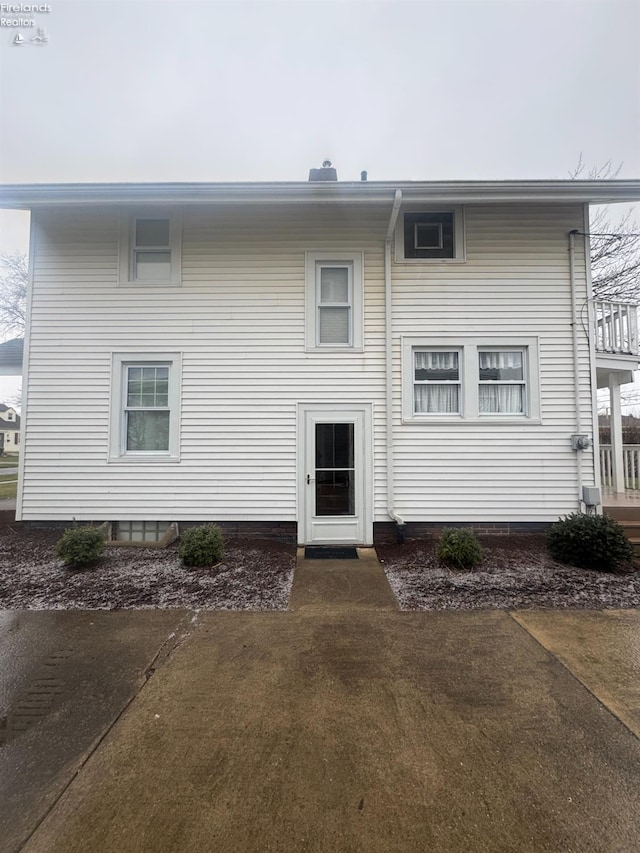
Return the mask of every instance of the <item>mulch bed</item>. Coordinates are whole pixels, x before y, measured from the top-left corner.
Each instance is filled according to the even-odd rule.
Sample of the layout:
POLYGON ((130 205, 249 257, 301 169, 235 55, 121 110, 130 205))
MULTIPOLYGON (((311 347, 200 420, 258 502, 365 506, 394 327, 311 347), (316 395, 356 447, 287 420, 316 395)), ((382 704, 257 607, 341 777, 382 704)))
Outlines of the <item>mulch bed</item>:
POLYGON ((166 549, 117 547, 107 548, 104 556, 94 567, 80 571, 67 570, 53 552, 54 545, 61 535, 61 530, 30 528, 27 524, 0 524, 0 609, 98 609, 103 610, 168 608, 238 610, 283 610, 287 609, 295 562, 296 547, 270 540, 230 540, 226 542, 223 562, 212 568, 186 568, 181 565, 175 544, 166 549))
POLYGON ((413 540, 401 545, 383 545, 376 548, 390 584, 403 610, 467 610, 490 609, 563 608, 595 609, 640 607, 640 565, 636 562, 625 564, 615 573, 596 572, 562 564, 553 560, 546 550, 544 536, 528 536, 480 537, 483 549, 482 563, 472 571, 452 570, 440 564, 435 554, 436 543, 431 540, 413 540))
MULTIPOLYGON (((296 546, 271 540, 235 539, 226 541, 223 563, 211 568, 186 568, 180 564, 175 544, 166 549, 108 547, 102 560, 92 568, 81 571, 68 571, 54 553, 54 546, 62 531, 14 523, 0 524, 0 609, 142 609, 169 608, 235 610, 287 610, 295 563, 296 546)), ((473 571, 456 571, 441 565, 436 557, 434 540, 411 540, 402 545, 379 545, 376 550, 402 610, 447 610, 565 608, 595 609, 640 607, 640 566, 636 563, 625 564, 615 573, 599 573, 561 564, 549 557, 542 536, 482 537, 483 562, 473 571)))

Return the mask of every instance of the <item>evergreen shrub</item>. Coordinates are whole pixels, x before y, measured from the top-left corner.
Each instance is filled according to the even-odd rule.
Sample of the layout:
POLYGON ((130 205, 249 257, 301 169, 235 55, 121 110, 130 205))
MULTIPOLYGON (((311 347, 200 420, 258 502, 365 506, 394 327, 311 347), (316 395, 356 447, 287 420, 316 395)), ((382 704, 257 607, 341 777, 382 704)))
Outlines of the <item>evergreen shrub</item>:
POLYGON ((615 570, 620 562, 633 559, 633 549, 621 525, 607 515, 589 515, 582 513, 573 513, 561 519, 552 526, 547 535, 547 546, 550 553, 558 561, 584 568, 605 571, 615 570))
POLYGON ((201 567, 214 565, 222 560, 224 549, 222 534, 219 528, 213 524, 207 524, 188 529, 181 535, 178 552, 184 565, 201 567))
POLYGON ((67 568, 81 568, 89 566, 97 562, 103 554, 104 548, 104 534, 99 528, 91 526, 86 526, 67 529, 55 545, 55 554, 62 559, 67 568))
POLYGON ((482 558, 482 551, 480 543, 477 537, 472 531, 462 528, 444 529, 436 551, 438 559, 449 566, 460 569, 469 569, 479 564, 482 558))

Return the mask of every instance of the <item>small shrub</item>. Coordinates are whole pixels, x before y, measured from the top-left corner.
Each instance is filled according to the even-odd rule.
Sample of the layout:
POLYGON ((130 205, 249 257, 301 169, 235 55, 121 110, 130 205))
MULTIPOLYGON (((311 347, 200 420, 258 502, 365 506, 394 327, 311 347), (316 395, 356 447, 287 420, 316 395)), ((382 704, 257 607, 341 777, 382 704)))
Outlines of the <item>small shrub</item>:
POLYGON ((216 525, 208 524, 186 530, 181 536, 179 547, 179 555, 184 565, 189 566, 210 566, 221 561, 224 550, 223 538, 220 530, 216 525))
POLYGON ((91 565, 98 561, 103 554, 104 546, 104 536, 100 529, 90 526, 67 529, 55 545, 55 554, 62 559, 67 568, 79 568, 91 565))
POLYGON ((460 569, 470 569, 477 565, 482 559, 482 551, 480 543, 477 537, 472 531, 465 529, 444 529, 437 550, 437 556, 444 564, 460 569))
POLYGON ((615 570, 620 562, 633 559, 633 549, 622 528, 615 520, 605 515, 588 515, 581 513, 573 513, 561 519, 550 528, 547 537, 547 546, 551 555, 561 562, 584 568, 605 571, 615 570))

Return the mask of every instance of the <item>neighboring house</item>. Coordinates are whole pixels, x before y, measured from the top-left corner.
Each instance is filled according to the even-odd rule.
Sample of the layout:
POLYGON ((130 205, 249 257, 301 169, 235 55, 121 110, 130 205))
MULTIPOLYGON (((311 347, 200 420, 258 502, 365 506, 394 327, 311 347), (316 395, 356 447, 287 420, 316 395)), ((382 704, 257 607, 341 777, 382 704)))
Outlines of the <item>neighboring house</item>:
POLYGON ((5 404, 0 404, 0 455, 18 455, 20 446, 20 418, 15 409, 5 404))
POLYGON ((22 375, 23 348, 24 341, 21 337, 0 343, 0 375, 22 375))
POLYGON ((310 182, 249 184, 13 185, 2 188, 3 207, 32 210, 31 289, 25 350, 23 469, 17 503, 17 519, 115 521, 119 536, 160 536, 168 522, 216 521, 228 531, 296 536, 299 543, 371 543, 375 537, 456 524, 503 531, 541 528, 570 511, 598 506, 596 383, 606 383, 616 390, 638 363, 634 310, 592 302, 589 277, 588 204, 640 201, 639 181, 337 182, 334 169, 313 170, 310 182))

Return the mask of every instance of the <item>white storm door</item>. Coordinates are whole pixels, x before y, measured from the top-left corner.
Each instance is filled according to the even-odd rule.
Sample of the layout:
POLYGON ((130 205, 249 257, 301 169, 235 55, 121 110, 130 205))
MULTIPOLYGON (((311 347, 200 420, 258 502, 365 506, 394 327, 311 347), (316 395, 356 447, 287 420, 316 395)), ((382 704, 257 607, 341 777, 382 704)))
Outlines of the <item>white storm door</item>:
POLYGON ((299 526, 304 532, 304 544, 372 544, 371 503, 370 487, 371 479, 371 412, 369 406, 342 408, 303 407, 302 413, 301 494, 301 516, 299 526))

